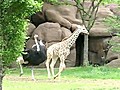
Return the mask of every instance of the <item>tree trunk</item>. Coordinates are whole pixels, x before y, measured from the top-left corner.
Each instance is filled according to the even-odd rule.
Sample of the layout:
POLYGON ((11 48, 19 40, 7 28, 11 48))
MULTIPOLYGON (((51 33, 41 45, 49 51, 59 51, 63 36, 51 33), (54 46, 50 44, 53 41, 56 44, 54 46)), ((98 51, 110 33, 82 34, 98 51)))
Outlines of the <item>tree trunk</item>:
MULTIPOLYGON (((2 53, 3 49, 2 42, 1 42, 0 43, 0 90, 2 90, 2 85, 3 73, 3 64, 2 57, 2 53)), ((2 41, 2 38, 0 37, 1 40, 2 41)))
MULTIPOLYGON (((2 57, 3 49, 3 36, 2 31, 0 31, 0 90, 2 90, 2 85, 3 73, 3 61, 2 57)), ((1 28, 1 23, 0 25, 0 30, 3 30, 1 28)))
POLYGON ((83 55, 84 59, 83 62, 83 66, 88 66, 89 65, 88 56, 88 35, 84 35, 84 57, 83 55))
POLYGON ((0 90, 2 90, 2 85, 3 73, 3 68, 2 70, 3 67, 2 62, 2 58, 0 56, 0 90))

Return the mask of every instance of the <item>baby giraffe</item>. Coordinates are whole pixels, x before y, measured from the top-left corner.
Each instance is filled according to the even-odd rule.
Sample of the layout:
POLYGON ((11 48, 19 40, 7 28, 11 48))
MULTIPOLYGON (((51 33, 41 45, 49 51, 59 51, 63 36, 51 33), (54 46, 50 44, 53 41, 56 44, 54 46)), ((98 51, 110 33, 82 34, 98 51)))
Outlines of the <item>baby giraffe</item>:
POLYGON ((48 46, 47 53, 47 57, 46 64, 48 75, 49 80, 52 72, 52 74, 54 78, 54 79, 59 76, 60 79, 61 72, 65 69, 66 65, 65 67, 65 60, 70 53, 70 49, 75 42, 78 37, 80 33, 89 34, 84 25, 81 26, 79 25, 78 24, 76 29, 70 37, 65 40, 58 43, 54 44, 49 47, 48 46), (58 73, 55 75, 54 72, 54 66, 56 62, 58 59, 59 57, 60 61, 60 64, 58 73), (51 73, 50 71, 51 68, 51 73), (50 63, 51 61, 51 65, 50 63))

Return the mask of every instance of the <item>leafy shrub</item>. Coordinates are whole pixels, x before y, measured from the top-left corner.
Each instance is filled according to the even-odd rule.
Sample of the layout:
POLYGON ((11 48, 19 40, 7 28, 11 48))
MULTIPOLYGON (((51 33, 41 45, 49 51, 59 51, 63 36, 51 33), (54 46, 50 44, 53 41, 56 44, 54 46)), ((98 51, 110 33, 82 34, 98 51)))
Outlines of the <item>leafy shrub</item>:
MULTIPOLYGON (((116 36, 120 37, 120 16, 113 16, 115 17, 110 17, 105 20, 106 26, 107 24, 110 28, 109 32, 110 31, 112 33, 114 34, 112 35, 118 35, 116 36)), ((119 42, 114 41, 110 41, 110 44, 114 46, 114 48, 112 50, 116 52, 120 52, 120 46, 119 42)))
POLYGON ((20 55, 20 51, 21 53, 24 47, 24 44, 25 40, 27 27, 28 23, 26 19, 24 19, 37 11, 41 10, 41 7, 43 3, 42 0, 41 1, 39 0, 40 3, 37 2, 38 1, 33 0, 5 0, 3 1, 2 2, 0 6, 1 12, 2 13, 1 16, 2 17, 0 21, 2 21, 2 23, 0 23, 1 27, 0 29, 1 33, 0 33, 2 38, 2 42, 0 42, 2 46, 2 50, 1 55, 2 53, 2 59, 4 63, 4 65, 9 65, 11 62, 16 60, 16 58, 20 55))
POLYGON ((120 0, 102 0, 102 4, 106 4, 113 3, 120 4, 120 0))

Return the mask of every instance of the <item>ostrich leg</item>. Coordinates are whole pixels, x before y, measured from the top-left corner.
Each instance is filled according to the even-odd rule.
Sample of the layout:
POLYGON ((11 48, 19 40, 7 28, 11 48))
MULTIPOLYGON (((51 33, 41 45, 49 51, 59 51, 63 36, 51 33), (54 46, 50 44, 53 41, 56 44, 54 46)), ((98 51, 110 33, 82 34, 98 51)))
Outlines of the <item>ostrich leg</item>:
POLYGON ((32 65, 31 70, 32 76, 32 80, 34 80, 35 82, 34 71, 34 67, 32 65))

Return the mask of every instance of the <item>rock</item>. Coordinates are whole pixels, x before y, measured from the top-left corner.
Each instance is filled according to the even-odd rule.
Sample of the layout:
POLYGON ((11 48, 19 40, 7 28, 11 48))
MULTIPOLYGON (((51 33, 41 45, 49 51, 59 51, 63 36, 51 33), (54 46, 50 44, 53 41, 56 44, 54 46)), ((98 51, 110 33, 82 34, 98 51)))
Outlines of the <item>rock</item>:
POLYGON ((89 50, 93 52, 100 52, 98 51, 103 52, 104 45, 103 40, 103 38, 94 38, 90 37, 89 42, 89 50))
POLYGON ((60 42, 56 42, 52 41, 54 42, 47 42, 47 48, 53 44, 58 43, 60 42))
POLYGON ((30 23, 29 23, 27 31, 27 36, 31 37, 32 34, 35 28, 36 28, 34 24, 30 23))
POLYGON ((105 57, 105 53, 103 47, 104 49, 104 46, 103 39, 99 38, 90 38, 89 41, 89 59, 92 64, 96 64, 103 65, 104 62, 103 57, 105 57))
POLYGON ((109 4, 105 6, 110 9, 115 15, 120 16, 120 6, 117 4, 109 4))
POLYGON ((34 30, 32 38, 35 34, 38 34, 39 37, 38 38, 43 40, 47 42, 60 42, 62 39, 62 32, 60 28, 60 25, 57 23, 53 23, 48 22, 41 24, 34 30))
POLYGON ((105 20, 103 19, 109 17, 114 16, 113 12, 110 11, 110 9, 104 6, 100 6, 97 13, 97 20, 101 19, 105 20))
MULTIPOLYGON (((77 10, 77 7, 73 6, 76 4, 72 5, 54 5, 46 3, 44 3, 42 10, 42 12, 39 12, 32 16, 33 22, 38 27, 33 31, 32 36, 27 42, 27 48, 31 48, 31 47, 34 43, 33 35, 37 34, 39 35, 39 39, 42 39, 46 41, 47 43, 47 47, 55 43, 57 43, 68 38, 76 28, 76 24, 80 24, 81 26, 81 19, 80 15, 77 10)), ((119 15, 119 11, 117 8, 119 7, 116 5, 111 5, 113 4, 106 6, 100 6, 98 10, 97 17, 96 21, 94 25, 90 31, 89 38, 89 60, 94 64, 96 64, 103 65, 105 61, 105 56, 106 58, 107 61, 117 60, 115 59, 120 57, 118 56, 117 58, 116 53, 114 56, 113 51, 111 54, 111 49, 110 51, 108 45, 109 46, 107 42, 106 44, 106 40, 112 36, 111 32, 109 32, 109 27, 104 24, 106 23, 103 22, 105 18, 110 17, 115 15, 119 15), (109 50, 109 51, 107 51, 107 49, 109 50)), ((76 61, 76 53, 75 44, 71 49, 71 53, 67 59, 66 61, 66 65, 69 67, 70 66, 74 66, 76 61)), ((92 4, 90 1, 85 1, 84 6, 86 7, 85 10, 85 11, 89 9, 88 7, 92 4)), ((58 68, 59 64, 59 60, 56 65, 58 68)), ((70 0, 70 2, 75 2, 72 0, 70 0)), ((59 1, 63 1, 65 0, 61 0, 59 1)), ((96 2, 95 3, 96 5, 96 2)), ((81 56, 80 57, 81 59, 81 56)), ((44 66, 44 63, 43 64, 44 66)))
POLYGON ((119 7, 119 5, 117 4, 112 3, 105 6, 106 7, 108 8, 112 11, 114 11, 112 10, 119 7))
POLYGON ((31 37, 26 43, 26 47, 24 48, 31 49, 32 47, 35 43, 35 42, 31 37))
POLYGON ((47 20, 50 21, 58 23, 63 26, 69 29, 71 28, 71 24, 73 23, 77 24, 81 24, 81 20, 77 19, 76 17, 77 11, 77 7, 71 5, 65 6, 67 5, 59 5, 55 6, 57 5, 52 5, 45 3, 44 2, 43 9, 43 10, 45 13, 47 20))
POLYGON ((50 21, 57 23, 58 23, 63 26, 68 28, 69 30, 71 27, 71 23, 67 20, 62 17, 61 17, 59 13, 53 10, 47 10, 46 12, 47 20, 50 21))
POLYGON ((119 68, 120 68, 120 59, 115 59, 117 60, 114 60, 104 66, 110 67, 119 68))
POLYGON ((61 28, 62 32, 62 36, 63 40, 65 38, 67 38, 72 35, 72 33, 69 29, 62 27, 61 28))
POLYGON ((114 60, 118 59, 118 55, 116 55, 113 53, 112 52, 110 57, 109 54, 105 61, 105 64, 109 63, 114 60))
POLYGON ((104 62, 97 52, 95 52, 89 51, 89 55, 88 56, 90 64, 95 65, 104 65, 104 62))
POLYGON ((105 36, 101 37, 92 37, 92 35, 89 39, 89 59, 92 64, 96 63, 100 65, 104 65, 106 61, 106 58, 110 48, 111 48, 111 44, 110 46, 109 41, 111 38, 112 37, 103 37, 105 36))
POLYGON ((113 15, 120 16, 120 6, 117 8, 112 9, 112 12, 115 14, 113 15))
MULTIPOLYGON (((63 38, 67 38, 72 35, 72 32, 68 29, 64 27, 59 27, 61 26, 57 23, 48 22, 41 24, 33 31, 32 36, 26 43, 26 48, 32 48, 32 46, 35 42, 33 36, 36 34, 38 34, 39 37, 37 38, 40 39, 44 40, 48 43, 46 45, 47 47, 47 48, 51 45, 55 43, 57 43, 61 41, 62 41, 63 38)), ((75 45, 73 45, 72 49, 71 47, 71 52, 69 56, 67 57, 66 62, 66 66, 68 67, 75 66, 76 56, 76 52, 75 45)), ((39 66, 42 67, 46 66, 45 65, 45 63, 43 63, 39 66)), ((59 59, 56 65, 56 67, 59 67, 59 59)))
POLYGON ((110 36, 111 36, 111 34, 109 30, 109 27, 105 25, 105 24, 100 22, 96 22, 92 28, 91 29, 89 33, 90 33, 89 36, 95 36, 93 37, 97 36, 95 37, 103 36, 101 37, 107 36, 105 37, 110 36))
MULTIPOLYGON (((106 62, 111 62, 113 60, 120 58, 120 56, 119 52, 115 52, 114 49, 115 47, 116 49, 116 45, 113 45, 109 50, 106 57, 106 62)), ((110 44, 116 43, 120 43, 120 38, 117 36, 116 36, 112 37, 112 39, 110 40, 110 44)))
POLYGON ((36 13, 31 16, 30 20, 36 27, 40 25, 41 24, 46 22, 45 17, 43 12, 40 11, 36 13))

